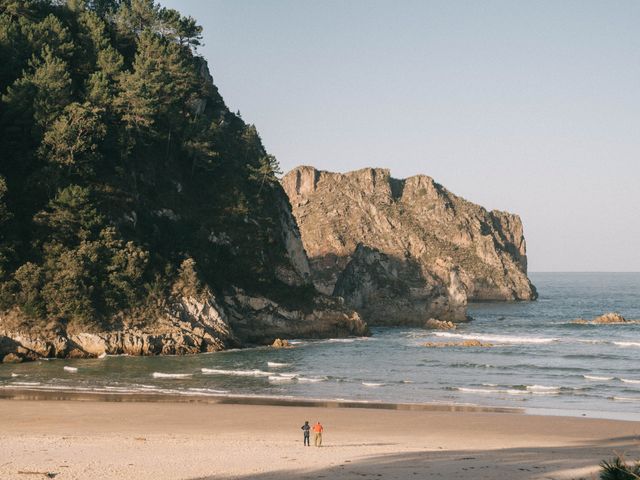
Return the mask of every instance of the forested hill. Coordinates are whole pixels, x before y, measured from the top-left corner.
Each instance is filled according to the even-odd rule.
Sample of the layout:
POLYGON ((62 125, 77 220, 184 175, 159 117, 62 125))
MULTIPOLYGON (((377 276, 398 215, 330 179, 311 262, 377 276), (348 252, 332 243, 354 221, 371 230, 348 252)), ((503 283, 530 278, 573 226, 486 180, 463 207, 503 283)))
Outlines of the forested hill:
POLYGON ((46 1, 2 0, 0 6, 0 309, 2 322, 18 325, 56 324, 70 331, 108 331, 119 327, 123 318, 139 317, 141 323, 152 323, 171 297, 209 288, 220 299, 232 287, 274 299, 316 295, 307 278, 308 268, 290 208, 276 177, 276 159, 266 153, 256 129, 228 110, 212 81, 206 62, 196 54, 202 31, 194 20, 147 0, 46 1))

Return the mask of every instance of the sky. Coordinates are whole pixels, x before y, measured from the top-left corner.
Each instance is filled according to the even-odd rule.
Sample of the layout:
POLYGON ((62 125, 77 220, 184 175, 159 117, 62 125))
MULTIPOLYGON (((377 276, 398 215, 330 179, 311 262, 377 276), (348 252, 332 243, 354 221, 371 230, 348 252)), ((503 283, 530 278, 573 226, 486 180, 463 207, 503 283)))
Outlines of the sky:
POLYGON ((255 124, 268 151, 276 156, 285 172, 298 165, 312 165, 319 169, 344 172, 365 167, 388 167, 395 178, 425 173, 460 196, 488 208, 519 213, 524 223, 530 271, 640 271, 640 2, 633 0, 602 1, 580 0, 386 1, 370 0, 161 0, 161 4, 196 18, 204 29, 204 45, 198 50, 208 61, 214 80, 231 111, 239 111, 246 122, 255 124))

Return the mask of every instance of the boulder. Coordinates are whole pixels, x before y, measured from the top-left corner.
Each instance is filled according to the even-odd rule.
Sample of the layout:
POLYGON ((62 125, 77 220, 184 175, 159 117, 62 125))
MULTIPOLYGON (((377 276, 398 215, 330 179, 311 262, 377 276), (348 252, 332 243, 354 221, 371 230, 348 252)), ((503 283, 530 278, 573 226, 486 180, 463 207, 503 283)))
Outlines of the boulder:
POLYGON ((5 363, 20 363, 23 361, 23 357, 17 356, 19 355, 12 353, 6 354, 3 358, 2 362, 5 363))
POLYGON ((595 318, 592 321, 592 323, 599 324, 609 324, 626 323, 627 321, 623 316, 619 314, 614 312, 610 312, 595 318))
POLYGON ((283 340, 279 338, 275 339, 271 346, 274 348, 292 348, 292 347, 291 343, 287 340, 283 340))
POLYGON ((596 324, 594 325, 603 324, 626 324, 637 323, 636 321, 628 320, 624 317, 618 313, 614 312, 610 312, 589 320, 581 318, 572 321, 572 323, 577 324, 596 324))
POLYGON ((425 328, 433 329, 438 330, 452 330, 456 329, 456 324, 450 321, 444 321, 431 318, 425 322, 425 328))

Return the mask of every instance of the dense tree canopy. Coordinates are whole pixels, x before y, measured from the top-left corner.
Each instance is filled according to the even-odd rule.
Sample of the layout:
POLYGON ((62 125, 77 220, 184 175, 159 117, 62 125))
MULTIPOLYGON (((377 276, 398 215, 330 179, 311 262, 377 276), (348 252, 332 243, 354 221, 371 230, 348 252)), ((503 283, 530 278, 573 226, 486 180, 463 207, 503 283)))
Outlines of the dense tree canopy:
POLYGON ((159 6, 152 0, 0 0, 0 311, 12 311, 30 321, 52 320, 81 328, 109 328, 117 314, 156 303, 167 296, 188 290, 187 283, 203 282, 215 290, 234 284, 250 289, 274 284, 273 266, 284 258, 278 215, 277 161, 265 151, 256 129, 228 110, 209 76, 205 61, 195 53, 203 32, 194 19, 159 6))

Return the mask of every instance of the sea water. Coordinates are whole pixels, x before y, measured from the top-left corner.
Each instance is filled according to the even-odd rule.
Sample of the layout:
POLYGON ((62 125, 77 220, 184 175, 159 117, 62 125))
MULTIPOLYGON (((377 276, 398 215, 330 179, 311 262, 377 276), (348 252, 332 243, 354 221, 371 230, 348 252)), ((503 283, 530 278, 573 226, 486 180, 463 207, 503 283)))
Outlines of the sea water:
POLYGON ((393 402, 398 403, 440 403, 525 408, 529 411, 617 418, 640 419, 640 323, 625 325, 594 325, 572 323, 577 318, 591 318, 614 310, 629 319, 640 319, 640 273, 532 273, 530 277, 538 289, 541 298, 534 302, 471 304, 468 313, 475 319, 453 331, 431 331, 418 328, 373 328, 371 337, 294 341, 295 349, 256 348, 180 357, 137 357, 115 356, 86 360, 55 360, 0 366, 0 389, 9 389, 190 395, 238 395, 393 402), (424 342, 450 342, 475 338, 493 347, 423 347, 424 342))

